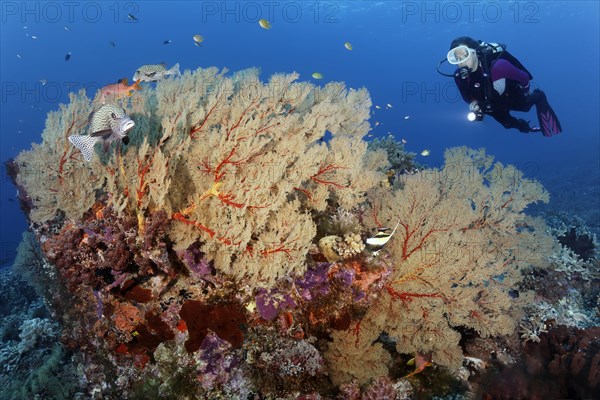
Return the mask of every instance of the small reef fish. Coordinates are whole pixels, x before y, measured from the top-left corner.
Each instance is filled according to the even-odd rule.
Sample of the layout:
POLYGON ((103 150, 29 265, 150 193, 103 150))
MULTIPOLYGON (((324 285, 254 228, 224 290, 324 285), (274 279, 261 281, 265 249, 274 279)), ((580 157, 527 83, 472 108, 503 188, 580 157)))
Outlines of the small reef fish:
POLYGON ((345 42, 344 45, 346 49, 350 51, 353 50, 353 47, 351 43, 349 42, 345 42))
POLYGON ((422 157, 423 156, 428 156, 430 155, 430 151, 429 149, 425 149, 420 153, 422 157))
POLYGON ((70 31, 72 30, 67 26, 65 24, 64 28, 65 29, 63 30, 70 31))
POLYGON ((163 44, 166 45, 172 43, 172 40, 167 40, 163 41, 163 44))
POLYGON ((127 15, 128 19, 134 21, 139 21, 139 19, 132 14, 130 13, 128 14, 127 15))
POLYGON ((114 41, 110 41, 109 43, 111 47, 116 47, 116 43, 114 41))
POLYGON ((90 114, 89 119, 90 123, 89 130, 89 135, 72 135, 68 137, 69 141, 80 150, 85 161, 90 161, 92 157, 95 145, 99 142, 103 143, 104 151, 107 151, 109 146, 113 141, 122 140, 124 144, 128 144, 129 140, 127 133, 134 127, 135 123, 126 113, 124 109, 110 104, 102 105, 98 110, 90 114))
POLYGON ((133 81, 152 82, 156 82, 161 80, 169 76, 174 75, 181 76, 179 69, 179 63, 175 64, 171 69, 167 70, 165 62, 160 64, 145 65, 138 68, 133 77, 133 81))
POLYGON ((407 115, 406 115, 404 118, 404 120, 407 120, 411 117, 407 115))
POLYGON ((415 375, 424 370, 428 366, 432 365, 432 357, 431 353, 422 354, 417 352, 414 358, 410 359, 406 364, 410 366, 415 366, 415 370, 411 373, 405 376, 404 378, 410 377, 415 375))
POLYGON ((197 47, 201 47, 201 43, 205 40, 204 39, 201 35, 197 34, 193 36, 194 43, 197 47))
POLYGON ((311 76, 313 77, 311 78, 318 79, 323 79, 323 75, 322 74, 318 72, 314 72, 311 76))
POLYGON ((378 233, 374 236, 366 240, 366 245, 372 250, 375 255, 379 252, 390 239, 395 232, 400 222, 399 220, 394 228, 390 234, 389 232, 389 228, 381 228, 378 233))
POLYGON ((72 53, 70 52, 68 52, 65 56, 65 61, 69 61, 71 57, 72 53))
POLYGON ((386 109, 391 108, 392 108, 392 105, 389 103, 386 104, 386 109))
POLYGON ((104 86, 100 89, 101 99, 102 104, 105 104, 106 97, 110 95, 114 95, 116 99, 121 99, 125 97, 132 96, 135 90, 143 90, 139 85, 140 81, 135 81, 132 85, 128 86, 128 82, 127 78, 122 78, 117 83, 104 86))
POLYGON ((270 29, 271 27, 271 26, 270 22, 265 19, 260 19, 259 21, 259 25, 264 29, 270 29))

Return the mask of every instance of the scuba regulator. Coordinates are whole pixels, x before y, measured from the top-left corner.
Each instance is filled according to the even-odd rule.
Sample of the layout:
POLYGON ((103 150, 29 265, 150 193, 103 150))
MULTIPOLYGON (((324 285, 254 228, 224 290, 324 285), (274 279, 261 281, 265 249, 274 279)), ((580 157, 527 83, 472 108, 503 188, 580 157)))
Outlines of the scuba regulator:
MULTIPOLYGON (((477 110, 471 110, 466 117, 470 121, 481 121, 485 113, 491 113, 493 110, 491 102, 491 96, 493 92, 493 87, 491 79, 490 68, 491 64, 500 58, 505 51, 506 46, 502 44, 492 43, 486 43, 479 40, 476 54, 479 60, 483 75, 483 90, 484 98, 477 110)), ((457 62, 451 62, 447 57, 439 62, 436 69, 439 74, 448 77, 454 77, 463 79, 467 79, 472 71, 466 66, 461 67, 453 74, 444 73, 440 69, 441 65, 446 62, 457 64, 457 62)))

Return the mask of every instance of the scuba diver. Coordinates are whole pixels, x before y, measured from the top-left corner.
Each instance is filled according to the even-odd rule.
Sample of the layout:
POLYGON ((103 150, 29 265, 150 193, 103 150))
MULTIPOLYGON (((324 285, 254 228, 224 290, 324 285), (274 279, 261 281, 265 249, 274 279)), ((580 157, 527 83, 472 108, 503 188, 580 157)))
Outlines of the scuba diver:
POLYGON ((490 115, 507 129, 515 128, 524 133, 541 131, 544 136, 551 136, 561 133, 562 129, 558 118, 550 106, 543 91, 536 89, 531 92, 529 83, 533 78, 530 72, 513 56, 506 50, 505 46, 494 43, 486 43, 467 37, 459 37, 452 41, 447 57, 438 64, 438 72, 445 76, 453 76, 463 99, 470 105, 469 121, 482 121, 484 114, 490 115), (539 127, 530 125, 528 121, 516 118, 510 114, 510 110, 526 112, 530 110, 535 105, 539 123, 539 127), (453 75, 443 73, 439 69, 440 65, 446 61, 458 67, 453 75))

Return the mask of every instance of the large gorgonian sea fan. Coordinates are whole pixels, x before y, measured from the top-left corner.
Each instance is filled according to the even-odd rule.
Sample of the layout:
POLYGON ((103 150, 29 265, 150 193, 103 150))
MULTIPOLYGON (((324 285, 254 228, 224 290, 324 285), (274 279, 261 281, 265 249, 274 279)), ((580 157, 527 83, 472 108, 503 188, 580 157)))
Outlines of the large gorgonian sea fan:
POLYGON ((261 82, 256 68, 229 75, 214 68, 185 72, 180 79, 165 80, 119 103, 136 122, 129 145, 113 148, 86 163, 66 138, 71 134, 84 131, 88 113, 99 106, 99 95, 92 101, 82 92, 70 95, 71 103, 49 114, 42 143, 19 155, 16 162, 22 166, 16 180, 34 202, 29 218, 38 223, 53 220, 62 215, 67 219, 78 220, 98 199, 120 214, 136 215, 140 236, 148 214, 162 210, 172 217, 169 234, 176 250, 183 250, 199 240, 203 252, 214 261, 216 269, 240 279, 247 278, 251 287, 272 286, 278 278, 303 273, 305 256, 316 233, 312 213, 325 209, 328 199, 349 210, 364 200, 366 191, 384 181, 380 172, 364 168, 372 157, 363 138, 369 130, 370 99, 366 89, 348 90, 340 82, 318 87, 306 82, 297 82, 298 74, 273 75, 267 83, 261 82), (333 136, 327 143, 322 140, 328 131, 333 136), (33 171, 47 171, 42 179, 33 171))

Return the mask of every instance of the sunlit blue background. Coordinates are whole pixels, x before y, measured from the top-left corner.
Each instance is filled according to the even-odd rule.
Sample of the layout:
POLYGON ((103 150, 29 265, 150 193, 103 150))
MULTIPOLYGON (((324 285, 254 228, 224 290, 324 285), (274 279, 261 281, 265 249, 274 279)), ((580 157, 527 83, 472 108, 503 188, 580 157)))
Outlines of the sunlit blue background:
MULTIPOLYGON (((367 87, 377 108, 371 120, 382 123, 372 129, 375 136, 393 135, 407 140, 407 150, 419 153, 426 148, 432 150, 429 158, 418 156, 418 161, 432 165, 441 165, 444 148, 455 146, 485 147, 499 162, 516 164, 530 176, 540 179, 551 192, 554 200, 577 211, 588 207, 599 211, 600 130, 599 115, 599 6, 597 1, 482 2, 360 1, 284 2, 280 1, 130 2, 1 2, 1 157, 2 163, 41 139, 46 113, 66 101, 69 88, 85 87, 94 89, 132 75, 142 64, 166 62, 170 66, 178 62, 182 70, 213 66, 235 70, 259 66, 264 80, 273 73, 297 71, 307 81, 317 71, 324 75, 323 81, 345 81, 349 87, 367 87), (479 124, 466 121, 467 105, 461 101, 452 80, 436 73, 436 65, 444 57, 453 38, 464 35, 504 44, 534 74, 534 86, 543 89, 561 120, 564 133, 548 139, 538 134, 524 135, 515 130, 505 130, 489 117, 479 124), (202 46, 196 48, 191 37, 198 33, 206 38, 202 46), (262 17, 272 22, 272 30, 262 29, 257 22, 262 17), (346 41, 353 43, 352 52, 343 48, 346 41), (72 52, 71 60, 65 62, 66 53, 72 52), (133 14, 138 21, 130 20, 126 14, 133 14)), ((26 224, 3 166, 1 185, 1 247, 0 264, 9 265, 26 224)), ((523 117, 536 121, 534 111, 523 117)))

